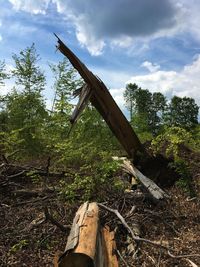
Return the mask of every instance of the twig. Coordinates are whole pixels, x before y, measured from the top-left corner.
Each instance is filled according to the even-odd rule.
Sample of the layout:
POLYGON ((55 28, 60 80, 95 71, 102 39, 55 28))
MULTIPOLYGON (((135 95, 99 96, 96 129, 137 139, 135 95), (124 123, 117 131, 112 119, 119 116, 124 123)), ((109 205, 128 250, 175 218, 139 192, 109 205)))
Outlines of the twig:
POLYGON ((49 212, 47 207, 45 207, 45 211, 43 212, 45 212, 46 220, 48 220, 53 224, 57 226, 61 231, 65 232, 71 227, 69 226, 64 226, 56 220, 55 220, 51 214, 49 212))
POLYGON ((168 249, 168 255, 173 258, 183 258, 196 257, 200 257, 200 254, 196 254, 182 255, 177 255, 177 256, 172 254, 168 249))
POLYGON ((109 211, 115 214, 120 220, 124 226, 128 231, 130 233, 133 240, 138 243, 139 242, 143 242, 159 247, 163 248, 168 250, 169 248, 165 246, 161 245, 163 244, 156 243, 152 241, 147 239, 141 238, 138 236, 136 236, 132 230, 126 222, 124 218, 122 216, 118 211, 119 210, 115 210, 108 207, 100 203, 97 204, 104 209, 109 211))
POLYGON ((191 265, 193 267, 198 267, 195 263, 188 259, 186 259, 191 265))
POLYGON ((124 226, 128 231, 131 235, 132 238, 136 243, 141 242, 147 243, 157 247, 162 248, 166 250, 167 250, 169 256, 173 258, 181 258, 196 257, 200 257, 200 255, 198 254, 180 255, 174 255, 169 251, 169 247, 167 247, 161 244, 157 243, 154 242, 147 239, 141 238, 140 237, 135 235, 132 230, 126 222, 124 218, 122 216, 118 211, 108 207, 100 203, 97 204, 104 209, 109 211, 115 214, 120 220, 124 226))
MULTIPOLYGON (((46 196, 42 198, 36 198, 38 199, 26 201, 18 202, 12 205, 13 207, 22 205, 31 204, 38 202, 41 202, 48 199, 49 197, 50 196, 46 196)), ((51 199, 52 201, 52 198, 51 199)))
POLYGON ((8 179, 10 179, 18 177, 24 174, 25 174, 25 172, 27 171, 23 170, 21 172, 11 175, 7 176, 8 179))
POLYGON ((119 250, 116 249, 116 252, 125 265, 126 267, 130 267, 129 266, 119 251, 119 250))

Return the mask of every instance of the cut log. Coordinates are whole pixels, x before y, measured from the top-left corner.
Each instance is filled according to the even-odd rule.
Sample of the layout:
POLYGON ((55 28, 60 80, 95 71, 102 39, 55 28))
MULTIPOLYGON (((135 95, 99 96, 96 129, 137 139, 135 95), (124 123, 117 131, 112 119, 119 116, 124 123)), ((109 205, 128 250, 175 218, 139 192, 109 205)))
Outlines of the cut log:
POLYGON ((157 200, 163 199, 165 198, 169 198, 169 196, 159 187, 150 179, 144 175, 128 160, 124 160, 122 166, 125 172, 126 172, 138 179, 148 192, 157 200))
MULTIPOLYGON (((108 227, 103 229, 100 228, 99 223, 99 209, 97 203, 90 203, 86 202, 79 208, 73 221, 73 224, 68 238, 66 247, 64 253, 60 257, 58 261, 58 267, 118 267, 118 263, 117 258, 115 253, 116 247, 114 236, 114 232, 110 232, 108 227)), ((55 262, 53 266, 57 266, 55 262)))
POLYGON ((74 219, 70 234, 68 238, 67 243, 64 254, 60 256, 59 263, 59 267, 80 267, 78 266, 87 267, 92 267, 94 266, 96 250, 96 245, 98 237, 98 226, 99 228, 98 219, 98 207, 96 203, 92 203, 88 204, 86 201, 78 210, 74 219))

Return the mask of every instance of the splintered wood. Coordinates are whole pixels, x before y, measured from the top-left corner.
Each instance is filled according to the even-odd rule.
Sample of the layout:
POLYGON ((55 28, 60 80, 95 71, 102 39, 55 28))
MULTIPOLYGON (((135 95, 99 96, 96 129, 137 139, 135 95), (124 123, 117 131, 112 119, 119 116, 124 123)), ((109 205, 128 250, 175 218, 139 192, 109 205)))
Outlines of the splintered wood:
POLYGON ((146 153, 139 139, 135 133, 133 129, 124 115, 117 105, 104 83, 90 71, 70 49, 56 36, 58 38, 58 42, 57 49, 63 54, 67 57, 73 66, 79 73, 85 82, 85 86, 82 87, 80 94, 80 99, 76 109, 72 116, 71 121, 73 123, 75 123, 78 117, 83 110, 89 99, 91 104, 96 108, 103 118, 111 130, 123 147, 129 156, 133 159, 136 154, 138 150, 142 153, 146 153))
POLYGON ((101 229, 99 223, 99 209, 97 203, 90 203, 86 202, 80 207, 75 216, 71 230, 69 234, 65 251, 60 257, 58 261, 58 266, 61 267, 118 267, 118 263, 117 258, 115 254, 115 248, 114 233, 109 231, 109 228, 105 228, 101 229))
POLYGON ((154 198, 157 200, 158 200, 170 197, 159 187, 150 179, 144 175, 128 160, 124 160, 122 166, 125 172, 126 172, 138 179, 141 183, 152 196, 154 198))

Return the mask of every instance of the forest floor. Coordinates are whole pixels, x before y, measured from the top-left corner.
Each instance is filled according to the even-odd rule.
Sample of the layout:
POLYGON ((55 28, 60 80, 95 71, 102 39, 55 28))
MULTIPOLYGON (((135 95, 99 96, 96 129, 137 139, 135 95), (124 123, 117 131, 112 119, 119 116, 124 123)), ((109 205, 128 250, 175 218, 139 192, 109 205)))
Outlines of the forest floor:
MULTIPOLYGON (((63 177, 62 175, 42 176, 45 182, 40 179, 38 175, 33 175, 28 176, 24 174, 24 166, 20 168, 12 163, 6 163, 2 160, 0 166, 0 266, 4 267, 13 266, 35 266, 53 266, 53 259, 58 251, 63 252, 73 219, 78 208, 82 202, 78 200, 72 203, 61 198, 56 189, 63 177), (53 221, 46 215, 50 215, 65 228, 63 229, 55 225, 53 221)), ((141 237, 154 241, 162 241, 162 243, 169 246, 172 254, 177 255, 199 254, 200 242, 200 229, 199 225, 200 219, 200 202, 199 198, 200 190, 200 154, 192 152, 190 149, 183 148, 182 154, 189 164, 190 169, 192 176, 192 185, 195 193, 195 197, 189 197, 187 192, 175 184, 171 185, 164 189, 171 197, 171 201, 155 203, 147 199, 135 199, 131 194, 122 192, 117 194, 108 189, 105 195, 104 203, 108 206, 118 210, 132 228, 135 224, 139 224, 141 237), (135 206, 134 212, 130 213, 133 206, 135 206)), ((177 266, 181 267, 188 266, 198 266, 199 257, 173 257, 169 255, 167 251, 146 243, 140 243, 137 249, 137 253, 133 255, 127 249, 128 246, 127 231, 121 224, 116 216, 108 212, 101 210, 100 215, 101 224, 106 224, 116 231, 116 238, 117 248, 125 260, 126 264, 121 260, 119 266, 147 266, 168 267, 177 266)), ((44 166, 37 165, 39 173, 44 166)))

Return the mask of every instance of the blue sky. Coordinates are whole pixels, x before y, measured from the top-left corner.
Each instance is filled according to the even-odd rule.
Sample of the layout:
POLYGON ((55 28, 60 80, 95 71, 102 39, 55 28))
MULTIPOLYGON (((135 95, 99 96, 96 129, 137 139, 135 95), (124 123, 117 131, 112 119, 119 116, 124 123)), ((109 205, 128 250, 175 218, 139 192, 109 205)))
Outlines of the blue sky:
MULTIPOLYGON (((41 0, 0 0, 0 60, 5 60, 8 70, 13 67, 12 55, 19 52, 34 43, 41 58, 40 65, 48 77, 48 82, 45 94, 48 104, 51 102, 54 93, 52 87, 52 76, 48 67, 48 62, 58 63, 62 58, 59 52, 55 52, 56 39, 53 34, 54 31, 80 58, 90 69, 102 79, 109 88, 114 98, 124 111, 123 93, 127 82, 134 82, 143 88, 148 89, 152 92, 160 91, 169 98, 175 95, 193 97, 200 106, 200 95, 199 91, 200 83, 200 1, 196 0, 113 0, 41 0)), ((12 81, 7 81, 5 87, 0 87, 0 93, 5 93, 13 87, 12 81)))

